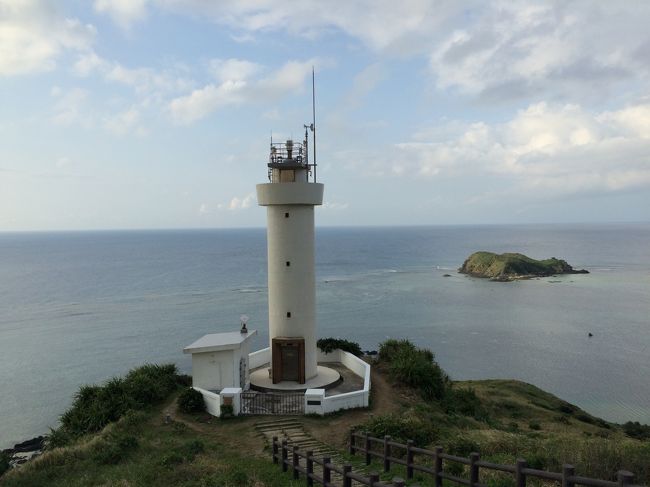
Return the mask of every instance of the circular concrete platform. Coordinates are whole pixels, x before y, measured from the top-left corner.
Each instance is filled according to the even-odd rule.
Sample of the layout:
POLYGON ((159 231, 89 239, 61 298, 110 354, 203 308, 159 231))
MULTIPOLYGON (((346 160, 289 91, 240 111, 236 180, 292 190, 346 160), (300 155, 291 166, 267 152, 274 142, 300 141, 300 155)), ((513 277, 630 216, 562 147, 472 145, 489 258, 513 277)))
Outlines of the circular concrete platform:
POLYGON ((275 384, 273 384, 268 372, 268 367, 262 367, 251 372, 250 377, 251 389, 266 392, 303 392, 307 389, 326 389, 334 387, 340 383, 342 379, 339 372, 331 368, 317 365, 317 375, 301 384, 296 381, 285 381, 275 384))

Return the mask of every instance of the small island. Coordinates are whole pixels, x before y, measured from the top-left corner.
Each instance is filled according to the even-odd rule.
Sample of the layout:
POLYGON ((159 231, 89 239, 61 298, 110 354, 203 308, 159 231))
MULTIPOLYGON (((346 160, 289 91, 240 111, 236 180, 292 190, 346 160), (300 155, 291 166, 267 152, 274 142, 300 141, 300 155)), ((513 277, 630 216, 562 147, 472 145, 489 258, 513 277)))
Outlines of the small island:
POLYGON ((500 254, 484 251, 474 253, 468 257, 458 271, 473 277, 488 278, 495 281, 509 281, 551 276, 561 274, 588 274, 587 270, 576 270, 564 260, 553 257, 549 259, 537 260, 519 253, 506 253, 500 254))

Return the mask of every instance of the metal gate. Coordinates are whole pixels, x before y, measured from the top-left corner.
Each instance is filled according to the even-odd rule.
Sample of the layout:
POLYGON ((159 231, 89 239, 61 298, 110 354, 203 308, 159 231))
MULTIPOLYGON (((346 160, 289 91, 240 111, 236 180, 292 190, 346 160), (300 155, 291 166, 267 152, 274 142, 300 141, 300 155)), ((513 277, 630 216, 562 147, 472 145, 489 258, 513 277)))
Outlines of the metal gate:
POLYGON ((241 415, 304 415, 304 393, 270 393, 251 391, 241 393, 241 415))

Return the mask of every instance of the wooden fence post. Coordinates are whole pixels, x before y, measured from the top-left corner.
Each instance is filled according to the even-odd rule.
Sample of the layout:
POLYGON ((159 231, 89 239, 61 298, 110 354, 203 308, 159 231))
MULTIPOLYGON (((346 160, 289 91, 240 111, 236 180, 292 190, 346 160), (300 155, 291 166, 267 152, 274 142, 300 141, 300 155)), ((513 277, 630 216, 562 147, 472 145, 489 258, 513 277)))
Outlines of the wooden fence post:
POLYGON ((366 465, 370 465, 371 461, 370 448, 370 439, 369 434, 366 430, 365 435, 365 459, 366 465))
POLYGON ((526 487, 526 476, 523 472, 523 469, 528 465, 524 459, 518 459, 516 460, 515 483, 515 487, 526 487))
POLYGON ((349 453, 350 455, 354 455, 355 453, 355 433, 356 432, 352 431, 350 433, 350 438, 349 453))
POLYGON ((619 486, 625 486, 630 485, 633 483, 634 479, 634 474, 628 471, 627 471, 622 470, 617 473, 617 475, 619 486))
POLYGON ((313 477, 312 479, 313 471, 313 452, 314 451, 310 450, 306 452, 306 467, 307 485, 311 487, 312 485, 313 487, 313 477))
POLYGON ((404 487, 405 485, 405 481, 402 479, 398 477, 394 477, 396 478, 393 478, 393 486, 396 487, 404 487))
POLYGON ((470 487, 474 487, 479 481, 479 467, 477 464, 480 458, 479 453, 473 451, 470 455, 470 474, 469 483, 470 487))
POLYGON ((436 446, 434 449, 434 465, 435 487, 442 487, 442 479, 440 476, 443 470, 443 460, 441 456, 443 451, 442 447, 436 446))
POLYGON ((283 439, 282 442, 282 470, 283 472, 287 472, 288 468, 288 454, 287 439, 283 439))
POLYGON ((575 472, 575 468, 572 465, 566 464, 564 466, 563 464, 562 477, 562 487, 574 487, 575 485, 576 484, 572 481, 568 479, 573 476, 574 476, 575 472))
POLYGON ((375 483, 378 483, 380 479, 380 478, 379 474, 375 473, 370 473, 369 476, 369 487, 374 487, 375 483))
POLYGON ((412 450, 414 444, 414 440, 408 440, 406 448, 407 450, 406 460, 407 464, 406 468, 407 474, 407 479, 412 479, 414 476, 414 467, 413 469, 414 461, 414 454, 412 450))
POLYGON ((273 436, 272 445, 272 455, 274 465, 279 463, 278 452, 278 438, 277 436, 273 436))
POLYGON ((295 479, 299 479, 299 473, 298 469, 299 463, 299 458, 298 451, 299 447, 296 445, 294 445, 292 450, 293 450, 292 460, 293 478, 295 479))
POLYGON ((389 458, 391 453, 391 445, 389 444, 391 440, 391 436, 385 435, 387 436, 384 436, 383 460, 384 468, 384 472, 389 472, 390 470, 390 463, 391 463, 389 458))
POLYGON ((331 470, 330 466, 331 458, 329 457, 323 457, 323 485, 328 485, 331 481, 331 470))
POLYGON ((352 479, 350 475, 352 471, 352 465, 346 463, 343 467, 343 487, 352 487, 352 479))

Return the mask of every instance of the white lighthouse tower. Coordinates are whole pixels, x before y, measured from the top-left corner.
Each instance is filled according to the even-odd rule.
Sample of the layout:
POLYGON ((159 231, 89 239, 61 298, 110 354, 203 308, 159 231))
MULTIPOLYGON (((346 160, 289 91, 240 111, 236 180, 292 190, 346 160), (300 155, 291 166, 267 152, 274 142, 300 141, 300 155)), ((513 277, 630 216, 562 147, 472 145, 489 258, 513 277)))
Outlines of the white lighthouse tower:
POLYGON ((270 377, 274 385, 290 380, 302 385, 318 376, 316 341, 316 305, 314 242, 314 206, 322 204, 324 185, 315 181, 315 164, 309 163, 307 131, 305 131, 305 139, 301 144, 290 140, 280 143, 271 143, 268 171, 269 182, 257 185, 258 204, 267 208, 269 330, 271 354, 271 364, 270 377))

